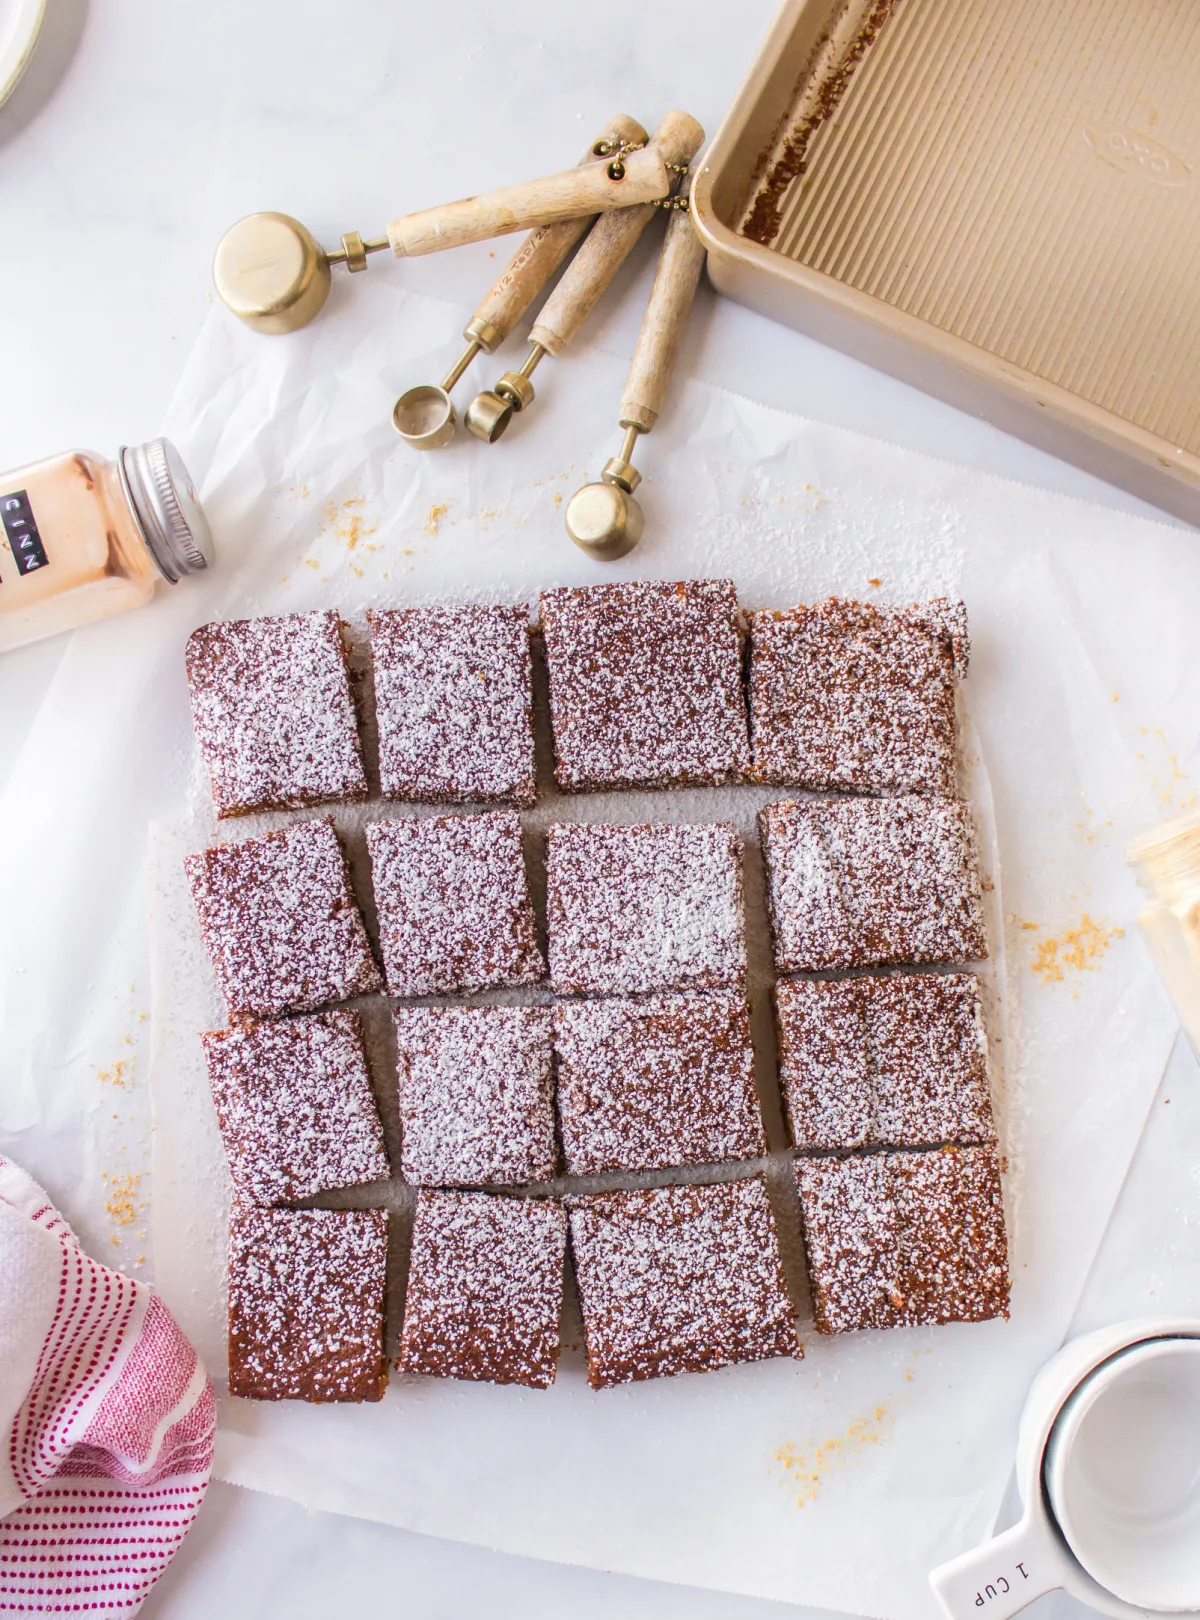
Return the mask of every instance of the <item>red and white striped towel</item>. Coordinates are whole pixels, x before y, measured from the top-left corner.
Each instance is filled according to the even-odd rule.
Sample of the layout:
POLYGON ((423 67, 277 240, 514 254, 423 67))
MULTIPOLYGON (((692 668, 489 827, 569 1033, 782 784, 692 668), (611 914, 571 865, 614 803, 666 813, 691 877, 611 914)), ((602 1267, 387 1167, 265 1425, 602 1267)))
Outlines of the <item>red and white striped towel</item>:
POLYGON ((120 1617, 132 1615, 175 1553, 198 1510, 210 1478, 215 1420, 213 1389, 194 1351, 152 1289, 89 1258, 39 1186, 10 1161, 0 1158, 0 1613, 68 1613, 120 1617))

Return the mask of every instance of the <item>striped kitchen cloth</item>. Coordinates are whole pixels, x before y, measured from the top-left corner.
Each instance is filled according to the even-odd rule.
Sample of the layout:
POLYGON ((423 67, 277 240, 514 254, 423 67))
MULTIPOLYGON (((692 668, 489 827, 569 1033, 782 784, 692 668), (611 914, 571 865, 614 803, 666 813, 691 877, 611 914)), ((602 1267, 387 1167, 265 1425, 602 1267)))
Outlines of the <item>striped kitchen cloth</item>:
POLYGON ((0 1614, 63 1613, 116 1617, 132 1615, 175 1553, 201 1504, 211 1472, 215 1418, 212 1388, 195 1352, 151 1288, 89 1258, 41 1188, 12 1162, 0 1157, 0 1614))

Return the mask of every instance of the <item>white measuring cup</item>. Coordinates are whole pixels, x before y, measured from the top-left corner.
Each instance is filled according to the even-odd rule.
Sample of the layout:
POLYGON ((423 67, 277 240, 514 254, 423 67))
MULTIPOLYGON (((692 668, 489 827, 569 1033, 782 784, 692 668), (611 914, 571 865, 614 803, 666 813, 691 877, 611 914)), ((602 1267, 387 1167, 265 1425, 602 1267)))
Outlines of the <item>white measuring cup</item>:
POLYGON ((1072 1340, 1035 1379, 1021 1422, 1016 1473, 1024 1510, 1019 1523, 979 1548, 936 1569, 929 1579, 950 1620, 982 1615, 1002 1620, 1050 1590, 1061 1588, 1116 1620, 1166 1614, 1200 1616, 1200 1320, 1142 1319, 1072 1340))

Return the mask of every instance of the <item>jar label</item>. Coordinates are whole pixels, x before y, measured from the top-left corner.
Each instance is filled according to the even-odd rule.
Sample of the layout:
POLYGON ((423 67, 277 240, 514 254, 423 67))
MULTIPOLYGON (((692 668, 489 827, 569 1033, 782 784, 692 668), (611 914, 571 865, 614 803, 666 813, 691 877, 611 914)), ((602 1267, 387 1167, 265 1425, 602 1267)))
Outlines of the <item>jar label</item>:
POLYGON ((0 517, 19 575, 23 576, 47 565, 48 560, 26 490, 0 494, 0 517))

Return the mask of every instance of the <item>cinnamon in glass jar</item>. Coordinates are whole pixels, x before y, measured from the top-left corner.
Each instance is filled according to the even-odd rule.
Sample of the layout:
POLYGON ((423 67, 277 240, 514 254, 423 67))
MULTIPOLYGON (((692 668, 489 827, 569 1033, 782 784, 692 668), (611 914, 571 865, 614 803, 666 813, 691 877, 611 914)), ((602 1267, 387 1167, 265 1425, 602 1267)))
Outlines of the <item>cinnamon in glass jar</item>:
POLYGON ((138 446, 122 448, 113 462, 87 451, 73 451, 0 475, 0 652, 140 606, 163 587, 213 564, 212 537, 188 473, 174 446, 163 438, 138 446))

